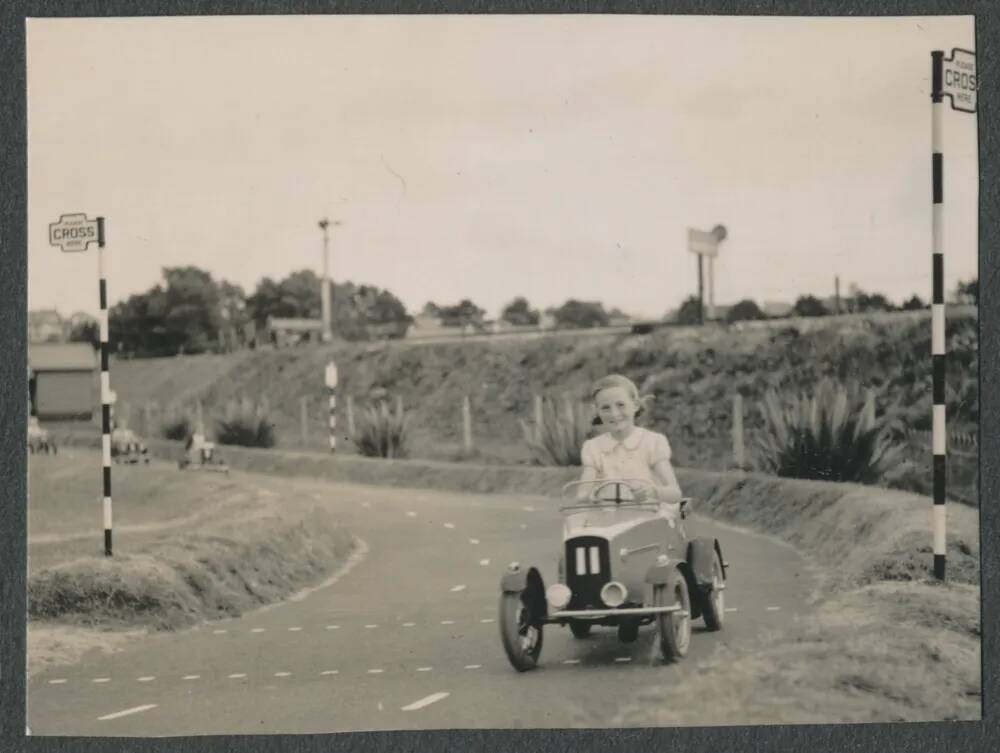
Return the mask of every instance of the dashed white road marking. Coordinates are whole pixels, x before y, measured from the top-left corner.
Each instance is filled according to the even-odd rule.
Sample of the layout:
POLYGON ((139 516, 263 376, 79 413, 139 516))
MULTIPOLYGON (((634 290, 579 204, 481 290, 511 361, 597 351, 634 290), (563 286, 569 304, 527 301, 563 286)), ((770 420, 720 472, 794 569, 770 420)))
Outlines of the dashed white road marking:
POLYGON ((277 672, 273 675, 276 677, 287 677, 291 676, 292 672, 283 671, 279 671, 281 672, 277 672))
POLYGON ((368 508, 370 507, 370 503, 366 501, 364 502, 362 502, 361 506, 364 508, 368 508))
POLYGON ((535 510, 536 509, 532 506, 524 506, 521 508, 525 511, 530 512, 534 512, 535 510))
POLYGON ((444 625, 451 625, 455 624, 455 620, 444 620, 439 624, 444 625))
POLYGON ((155 676, 143 676, 137 678, 138 683, 139 682, 150 682, 154 680, 155 680, 155 676))
POLYGON ((376 669, 370 669, 366 672, 369 674, 380 674, 384 672, 384 670, 379 668, 374 668, 376 669))
POLYGON ((333 675, 334 675, 338 674, 338 670, 326 670, 319 673, 324 676, 333 675))
POLYGON ((234 673, 229 675, 228 676, 229 679, 239 679, 246 678, 247 675, 244 673, 234 673))
POLYGON ((415 711, 442 700, 450 695, 448 692, 436 692, 405 706, 401 707, 401 711, 415 711))
POLYGON ((450 589, 451 592, 460 592, 464 590, 465 590, 466 586, 463 584, 457 584, 450 589))
POLYGON ((51 679, 53 680, 49 680, 49 684, 55 685, 58 684, 63 684, 67 683, 67 679, 51 679))
POLYGON ((94 683, 106 683, 110 682, 111 678, 106 677, 103 677, 99 678, 95 678, 91 681, 94 683))
POLYGON ((580 663, 580 659, 568 659, 563 661, 563 664, 571 665, 578 664, 580 663))
POLYGON ((774 606, 770 606, 765 609, 768 611, 779 611, 781 607, 774 606))
POLYGON ((487 566, 490 564, 490 560, 487 558, 488 559, 484 559, 480 560, 479 564, 482 566, 487 566))
POLYGON ((725 612, 734 612, 738 611, 738 608, 734 607, 727 607, 726 609, 725 607, 725 612))
POLYGON ((327 630, 335 630, 340 629, 340 625, 328 625, 324 628, 327 630))
POLYGON ((133 714, 149 710, 156 707, 158 704, 147 704, 127 709, 99 717, 98 718, 99 721, 111 720, 133 714))
POLYGON ((260 633, 265 632, 265 628, 256 627, 258 628, 252 628, 250 632, 253 633, 260 633))
POLYGON ((469 541, 470 544, 477 545, 480 543, 480 540, 476 538, 470 538, 469 541))
POLYGON ((413 511, 406 512, 408 517, 415 518, 417 515, 417 513, 413 511))
POLYGON ((406 622, 402 623, 403 628, 404 627, 411 627, 415 626, 415 623, 411 622, 406 622))
POLYGON ((522 523, 521 525, 520 523, 520 527, 522 530, 527 529, 527 524, 522 523))
POLYGON ((432 671, 433 667, 419 667, 415 670, 418 672, 425 672, 432 671))
POLYGON ((454 523, 446 522, 442 525, 446 528, 450 529, 454 529, 455 527, 454 523))
POLYGON ((485 624, 494 622, 494 618, 484 618, 480 620, 480 622, 485 624))
POLYGON ((217 630, 213 630, 213 634, 224 634, 228 632, 228 630, 224 629, 215 629, 217 630))
POLYGON ((632 661, 632 657, 625 656, 627 657, 618 657, 614 659, 615 662, 622 663, 627 663, 632 661))
POLYGON ((378 627, 377 624, 366 624, 364 627, 367 629, 373 629, 378 627))
POLYGON ((184 680, 188 681, 200 679, 200 675, 196 674, 192 674, 190 675, 186 675, 182 677, 182 680, 184 680))
POLYGON ((479 664, 468 664, 470 665, 465 665, 464 669, 468 670, 472 670, 481 668, 483 666, 479 664))
POLYGON ((289 627, 288 630, 290 632, 297 632, 302 630, 302 628, 298 626, 292 626, 294 627, 289 627))

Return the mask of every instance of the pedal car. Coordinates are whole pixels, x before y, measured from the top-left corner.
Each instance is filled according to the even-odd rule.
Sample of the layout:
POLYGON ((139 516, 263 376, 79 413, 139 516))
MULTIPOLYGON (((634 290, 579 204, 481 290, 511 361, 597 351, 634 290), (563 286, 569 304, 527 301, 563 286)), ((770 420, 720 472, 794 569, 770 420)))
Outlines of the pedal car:
POLYGON ((37 417, 33 416, 29 416, 27 438, 29 452, 34 453, 43 451, 47 454, 57 454, 57 447, 55 442, 51 437, 49 432, 41 427, 37 417))
POLYGON ((125 427, 117 427, 111 431, 111 457, 117 463, 135 464, 140 462, 149 463, 148 449, 135 432, 125 427))
POLYGON ((189 436, 185 443, 185 455, 179 460, 178 465, 181 470, 188 469, 213 471, 229 473, 229 467, 222 459, 215 447, 215 443, 207 441, 202 433, 196 432, 189 436))
POLYGON ((680 661, 687 653, 691 635, 691 619, 702 618, 708 630, 721 630, 724 617, 724 596, 727 567, 717 538, 688 538, 683 524, 691 509, 691 498, 683 499, 676 517, 665 517, 657 500, 636 501, 636 490, 649 482, 629 478, 567 483, 562 492, 573 497, 560 507, 565 516, 558 582, 546 588, 538 568, 511 563, 501 580, 500 631, 505 652, 513 667, 522 672, 536 667, 541 651, 545 624, 567 625, 576 638, 586 637, 595 626, 615 627, 622 642, 636 641, 641 626, 655 624, 662 656, 668 662, 680 661))

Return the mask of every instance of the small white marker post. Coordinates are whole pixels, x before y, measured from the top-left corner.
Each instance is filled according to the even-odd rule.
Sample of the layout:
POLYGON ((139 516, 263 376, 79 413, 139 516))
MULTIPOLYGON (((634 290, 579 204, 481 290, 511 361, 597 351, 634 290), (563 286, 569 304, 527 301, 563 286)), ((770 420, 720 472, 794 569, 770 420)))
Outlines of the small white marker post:
POLYGON ((744 446, 743 419, 743 399, 741 393, 735 393, 733 397, 733 426, 732 431, 734 460, 734 464, 738 470, 742 471, 745 467, 744 446))
POLYGON ((535 435, 535 442, 540 444, 542 440, 544 416, 543 412, 544 408, 543 399, 541 395, 535 394, 534 399, 535 435))
POLYGON ((300 413, 301 439, 304 446, 308 441, 308 396, 302 396, 300 399, 300 413))
POLYGON ((75 252, 86 251, 90 244, 96 242, 98 246, 98 266, 100 317, 100 340, 102 428, 102 461, 103 511, 105 556, 112 556, 111 448, 110 430, 112 394, 110 385, 108 344, 109 332, 107 301, 107 290, 103 252, 105 245, 105 221, 102 216, 90 221, 84 213, 62 214, 58 222, 49 224, 49 245, 60 247, 63 252, 75 252))
POLYGON ((932 51, 932 85, 931 89, 932 113, 932 349, 933 393, 932 421, 933 479, 933 568, 936 579, 944 580, 946 572, 946 428, 945 395, 946 358, 944 285, 943 222, 943 155, 941 145, 941 137, 944 97, 949 97, 953 110, 976 114, 977 104, 976 53, 954 47, 950 57, 944 58, 944 51, 932 51))
POLYGON ((473 446, 472 439, 472 427, 471 406, 469 397, 467 395, 463 397, 462 409, 463 415, 463 435, 465 454, 471 454, 473 446))
POLYGON ((353 396, 348 395, 346 399, 346 413, 348 433, 351 438, 353 439, 356 433, 354 414, 353 396))
POLYGON ((336 389, 338 381, 338 374, 336 364, 331 360, 327 365, 325 371, 325 383, 328 391, 329 399, 329 434, 330 450, 332 454, 336 451, 336 389))

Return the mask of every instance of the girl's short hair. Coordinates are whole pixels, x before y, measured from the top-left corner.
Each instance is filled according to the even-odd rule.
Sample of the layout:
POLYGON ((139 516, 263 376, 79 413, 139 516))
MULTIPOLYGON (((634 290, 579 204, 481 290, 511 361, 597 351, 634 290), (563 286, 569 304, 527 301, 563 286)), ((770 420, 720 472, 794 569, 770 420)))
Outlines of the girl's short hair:
MULTIPOLYGON (((624 388, 632 399, 638 406, 635 416, 637 418, 643 415, 645 399, 640 398, 638 389, 635 383, 629 378, 619 374, 611 374, 595 381, 590 391, 591 401, 596 400, 597 394, 604 389, 617 387, 624 388)), ((595 416, 592 425, 600 425, 602 422, 599 416, 595 416)))

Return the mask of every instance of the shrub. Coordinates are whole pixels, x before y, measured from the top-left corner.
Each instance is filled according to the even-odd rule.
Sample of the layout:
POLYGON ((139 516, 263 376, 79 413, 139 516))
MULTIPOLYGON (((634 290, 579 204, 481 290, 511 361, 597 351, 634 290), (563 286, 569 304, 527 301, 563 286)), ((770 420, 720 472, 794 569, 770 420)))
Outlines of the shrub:
POLYGON ((380 402, 378 408, 371 406, 361 415, 354 440, 360 454, 368 457, 397 458, 407 457, 409 453, 409 417, 405 411, 391 413, 385 402, 380 402))
POLYGON ((524 438, 531 452, 533 461, 538 465, 553 466, 581 466, 581 451, 583 442, 593 434, 592 416, 583 404, 567 403, 560 412, 551 401, 545 401, 542 412, 542 421, 540 427, 533 422, 521 421, 524 438))
POLYGON ((755 441, 759 469, 779 476, 865 483, 876 483, 902 460, 903 446, 892 440, 892 434, 899 431, 896 419, 884 415, 876 419, 873 398, 864 399, 857 385, 845 387, 824 380, 812 396, 802 395, 783 402, 774 390, 767 393, 761 406, 763 425, 755 441))
POLYGON ((191 422, 188 416, 174 414, 166 417, 161 425, 160 430, 161 435, 167 439, 181 441, 185 440, 190 434, 192 430, 191 422))
POLYGON ((216 440, 221 444, 266 448, 276 446, 276 435, 266 400, 256 404, 247 397, 239 401, 231 401, 227 404, 224 417, 216 419, 216 440))

